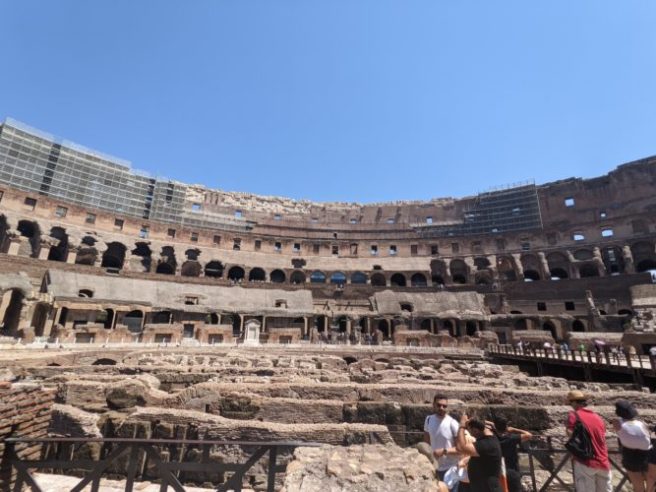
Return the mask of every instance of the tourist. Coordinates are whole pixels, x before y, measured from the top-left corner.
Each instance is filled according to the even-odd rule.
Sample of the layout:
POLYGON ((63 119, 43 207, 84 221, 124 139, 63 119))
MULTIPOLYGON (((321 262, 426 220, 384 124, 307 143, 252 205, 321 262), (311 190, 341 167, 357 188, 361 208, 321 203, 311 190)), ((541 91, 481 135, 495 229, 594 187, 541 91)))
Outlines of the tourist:
POLYGON ((626 400, 620 399, 615 404, 615 412, 619 419, 613 423, 620 445, 623 465, 635 492, 653 491, 656 483, 656 465, 649 464, 650 452, 652 446, 649 429, 645 423, 638 419, 638 413, 634 406, 626 400))
POLYGON ((506 470, 506 474, 509 492, 522 492, 521 481, 521 475, 519 465, 518 448, 521 443, 530 440, 533 436, 530 432, 509 426, 507 419, 500 417, 494 418, 494 429, 500 442, 502 453, 504 459, 506 470))
POLYGON ((578 417, 589 434, 591 440, 593 456, 587 459, 582 459, 572 455, 574 469, 575 491, 580 492, 612 492, 610 465, 606 443, 606 431, 604 422, 598 414, 587 408, 587 396, 580 390, 569 391, 567 398, 574 411, 569 413, 566 428, 567 436, 571 435, 578 417))
POLYGON ((474 492, 502 492, 500 477, 501 473, 502 452, 499 441, 490 427, 486 425, 484 421, 476 419, 470 419, 464 413, 461 418, 456 440, 456 447, 458 452, 470 458, 467 470, 469 481, 469 491, 474 492), (465 429, 477 440, 473 443, 467 441, 465 429))
POLYGON ((455 441, 458 430, 458 422, 447 413, 448 404, 448 400, 445 395, 438 393, 433 397, 433 409, 434 413, 426 417, 424 427, 424 442, 430 444, 433 456, 436 462, 436 466, 437 474, 440 480, 444 480, 444 474, 452 467, 457 466, 459 458, 458 453, 455 447, 455 441))

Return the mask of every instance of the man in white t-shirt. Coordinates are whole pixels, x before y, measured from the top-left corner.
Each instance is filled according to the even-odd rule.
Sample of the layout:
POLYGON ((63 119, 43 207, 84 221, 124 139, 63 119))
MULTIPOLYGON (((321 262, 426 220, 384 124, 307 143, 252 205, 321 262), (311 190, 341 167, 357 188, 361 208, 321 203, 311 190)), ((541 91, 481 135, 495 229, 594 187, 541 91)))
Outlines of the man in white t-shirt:
POLYGON ((431 446, 436 463, 438 477, 443 480, 445 474, 448 469, 458 464, 459 458, 459 454, 455 447, 455 442, 459 426, 458 422, 447 414, 448 400, 446 396, 438 393, 434 396, 433 403, 434 414, 427 416, 424 425, 424 441, 431 446))

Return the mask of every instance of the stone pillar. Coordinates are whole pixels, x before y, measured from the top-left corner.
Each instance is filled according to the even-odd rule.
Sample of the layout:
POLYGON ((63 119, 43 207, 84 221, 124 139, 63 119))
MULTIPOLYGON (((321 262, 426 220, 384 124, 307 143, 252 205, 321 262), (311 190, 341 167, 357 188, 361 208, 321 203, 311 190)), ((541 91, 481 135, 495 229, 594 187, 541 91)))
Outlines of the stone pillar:
POLYGON ((635 268, 634 261, 631 249, 629 245, 625 245, 622 247, 622 251, 624 262, 624 269, 625 273, 630 274, 635 273, 635 268))
POLYGON ((9 243, 7 254, 9 255, 18 256, 22 239, 20 235, 17 231, 8 231, 7 236, 9 243))
POLYGON ((371 335, 371 319, 368 317, 366 317, 365 320, 365 330, 367 334, 371 335))
POLYGON ((352 321, 350 317, 346 317, 346 332, 347 336, 350 336, 352 333, 352 321))
POLYGON ((521 254, 517 253, 514 253, 511 255, 513 260, 514 266, 517 276, 520 280, 524 278, 524 274, 523 267, 521 261, 521 254))
POLYGON ((56 246, 57 240, 50 238, 42 238, 39 243, 39 249, 38 260, 47 260, 52 246, 56 246))
POLYGON ((94 266, 99 267, 101 266, 103 258, 104 253, 106 252, 108 248, 106 244, 99 241, 97 241, 94 246, 97 252, 96 258, 94 264, 94 266))
POLYGON ((548 264, 545 253, 541 251, 537 253, 541 271, 540 274, 542 279, 546 280, 550 280, 551 276, 550 270, 548 264))
POLYGON ((579 270, 577 266, 577 261, 570 250, 567 250, 566 253, 569 263, 569 270, 570 278, 574 279, 578 279, 580 278, 580 274, 579 270))
POLYGON ((269 331, 269 330, 266 323, 267 319, 267 317, 263 315, 262 320, 262 325, 261 329, 262 333, 268 333, 269 331))
POLYGON ((327 335, 328 331, 328 317, 326 314, 324 317, 324 335, 328 336, 327 335))
POLYGON ((79 246, 69 246, 66 258, 66 263, 71 264, 75 264, 78 252, 79 252, 80 248, 79 246))
POLYGON ((309 339, 309 332, 308 317, 306 316, 303 317, 304 322, 303 331, 303 337, 308 337, 309 339))
POLYGON ((598 270, 600 276, 605 276, 608 274, 601 254, 600 248, 595 246, 593 249, 593 260, 598 270))
POLYGON ((466 282, 469 283, 475 283, 475 272, 477 271, 476 266, 474 262, 474 258, 472 257, 464 257, 463 260, 467 267, 467 277, 466 282))

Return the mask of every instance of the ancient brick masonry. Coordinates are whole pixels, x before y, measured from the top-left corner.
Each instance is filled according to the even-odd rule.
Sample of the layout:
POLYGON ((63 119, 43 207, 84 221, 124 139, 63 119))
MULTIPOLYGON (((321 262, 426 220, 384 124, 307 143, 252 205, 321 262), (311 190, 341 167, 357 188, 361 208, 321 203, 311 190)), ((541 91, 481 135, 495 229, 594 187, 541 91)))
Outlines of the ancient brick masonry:
MULTIPOLYGON (((55 397, 55 390, 47 389, 37 384, 14 384, 4 381, 0 381, 0 455, 3 459, 0 463, 0 490, 10 490, 15 476, 12 472, 5 440, 10 437, 45 437, 50 423, 52 405, 55 397)), ((41 444, 30 444, 28 445, 18 445, 16 449, 18 456, 27 459, 36 459, 40 456, 41 444)))

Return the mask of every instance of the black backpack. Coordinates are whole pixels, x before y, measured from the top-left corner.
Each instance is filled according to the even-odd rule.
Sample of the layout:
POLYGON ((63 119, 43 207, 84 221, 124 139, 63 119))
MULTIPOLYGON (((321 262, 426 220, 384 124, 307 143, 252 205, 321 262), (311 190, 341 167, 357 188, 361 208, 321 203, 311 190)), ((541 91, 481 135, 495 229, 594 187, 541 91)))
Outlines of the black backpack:
POLYGON ((581 420, 577 412, 574 412, 576 418, 571 435, 567 442, 565 444, 565 448, 575 457, 582 460, 590 459, 594 457, 594 453, 590 433, 581 420))

